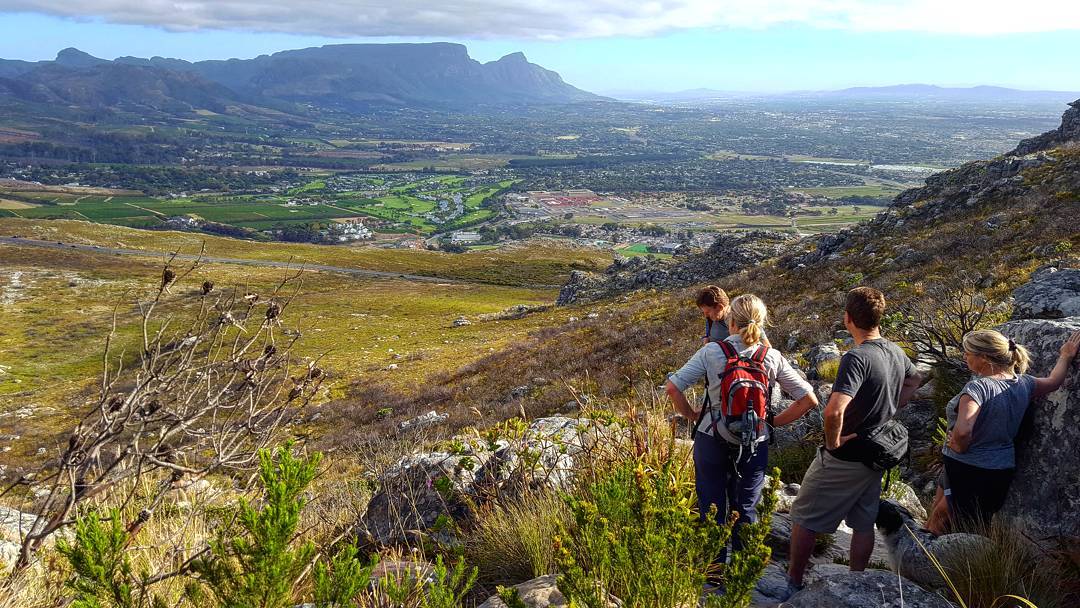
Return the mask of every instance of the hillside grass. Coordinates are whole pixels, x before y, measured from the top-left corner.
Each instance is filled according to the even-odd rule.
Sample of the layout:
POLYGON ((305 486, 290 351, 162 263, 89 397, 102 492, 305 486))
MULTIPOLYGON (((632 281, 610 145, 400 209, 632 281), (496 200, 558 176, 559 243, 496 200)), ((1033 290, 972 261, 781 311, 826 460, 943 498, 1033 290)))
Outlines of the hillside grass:
POLYGON ((259 243, 189 232, 147 231, 75 221, 35 221, 0 217, 0 236, 19 235, 27 238, 149 251, 153 254, 177 250, 194 254, 205 244, 207 255, 256 260, 292 261, 298 264, 319 264, 429 276, 454 280, 502 285, 534 287, 540 286, 553 287, 560 286, 572 270, 601 270, 611 263, 612 253, 589 248, 574 247, 552 241, 460 254, 401 249, 384 249, 368 245, 336 246, 284 243, 259 243))
MULTIPOLYGON (((341 398, 352 383, 386 386, 395 391, 409 391, 430 381, 431 377, 475 361, 507 347, 529 333, 566 322, 573 311, 541 308, 552 303, 558 291, 544 287, 503 286, 479 283, 434 283, 311 272, 305 275, 302 293, 289 312, 303 336, 295 353, 304 357, 319 358, 333 378, 323 399, 341 398), (489 318, 520 304, 542 310, 517 319, 489 318), (463 316, 472 323, 455 328, 454 321, 463 316)), ((160 284, 161 258, 130 258, 78 250, 0 246, 0 306, 5 320, 0 333, 0 418, 18 439, 7 443, 13 450, 0 455, 0 463, 16 464, 30 460, 40 447, 50 447, 49 438, 75 422, 99 372, 101 351, 115 308, 121 348, 136 349, 137 298, 160 284)), ((285 270, 214 263, 198 268, 176 291, 192 294, 185 301, 194 305, 199 284, 209 279, 219 288, 266 294, 284 276, 285 270)))

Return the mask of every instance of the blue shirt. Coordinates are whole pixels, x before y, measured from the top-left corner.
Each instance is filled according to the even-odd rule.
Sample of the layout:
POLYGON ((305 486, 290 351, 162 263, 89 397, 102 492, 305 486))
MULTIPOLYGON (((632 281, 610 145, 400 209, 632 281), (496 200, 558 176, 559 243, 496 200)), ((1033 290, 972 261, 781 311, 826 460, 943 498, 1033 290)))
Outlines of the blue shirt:
POLYGON ((1008 379, 999 379, 980 377, 968 382, 961 393, 956 396, 947 404, 946 413, 949 431, 955 427, 959 402, 963 395, 969 396, 975 404, 979 406, 968 449, 963 453, 957 453, 946 446, 942 449, 944 455, 969 465, 987 469, 1007 469, 1015 467, 1015 456, 1014 441, 1034 393, 1035 379, 1028 374, 1008 379))

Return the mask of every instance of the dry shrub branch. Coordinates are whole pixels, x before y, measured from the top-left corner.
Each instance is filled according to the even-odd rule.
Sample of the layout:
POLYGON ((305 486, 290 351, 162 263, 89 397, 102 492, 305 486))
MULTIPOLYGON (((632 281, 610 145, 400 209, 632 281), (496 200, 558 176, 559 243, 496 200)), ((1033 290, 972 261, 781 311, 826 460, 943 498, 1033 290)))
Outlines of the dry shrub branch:
POLYGON ((131 537, 143 526, 170 490, 183 488, 215 471, 238 473, 255 468, 258 451, 273 444, 283 424, 316 393, 325 376, 314 362, 302 366, 290 353, 299 333, 283 331, 281 318, 300 289, 302 270, 289 272, 268 295, 216 290, 210 280, 193 289, 180 289, 181 284, 201 263, 201 257, 183 267, 177 266, 175 253, 164 265, 159 286, 136 304, 140 314, 136 355, 118 347, 116 313, 103 351, 100 387, 92 407, 71 433, 60 453, 38 471, 17 480, 5 493, 31 483, 47 491, 34 507, 38 519, 25 536, 16 570, 25 568, 50 535, 76 522, 82 504, 107 496, 123 510, 136 499, 144 507, 124 526, 131 537))

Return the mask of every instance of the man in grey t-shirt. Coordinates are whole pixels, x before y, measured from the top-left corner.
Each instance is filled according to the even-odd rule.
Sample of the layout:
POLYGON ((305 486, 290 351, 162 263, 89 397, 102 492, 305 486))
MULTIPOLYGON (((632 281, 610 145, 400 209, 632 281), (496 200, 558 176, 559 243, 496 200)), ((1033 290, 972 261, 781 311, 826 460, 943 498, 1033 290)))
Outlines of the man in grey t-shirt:
POLYGON ((790 513, 793 524, 790 553, 789 593, 799 589, 817 534, 831 534, 844 519, 853 531, 850 550, 850 570, 859 572, 866 568, 875 543, 874 527, 880 495, 882 472, 873 470, 858 458, 862 440, 860 436, 890 420, 899 406, 903 406, 919 386, 920 377, 911 362, 899 347, 881 336, 879 326, 885 307, 885 296, 875 288, 859 287, 848 293, 843 321, 857 344, 842 359, 829 401, 825 410, 825 446, 807 471, 790 513))

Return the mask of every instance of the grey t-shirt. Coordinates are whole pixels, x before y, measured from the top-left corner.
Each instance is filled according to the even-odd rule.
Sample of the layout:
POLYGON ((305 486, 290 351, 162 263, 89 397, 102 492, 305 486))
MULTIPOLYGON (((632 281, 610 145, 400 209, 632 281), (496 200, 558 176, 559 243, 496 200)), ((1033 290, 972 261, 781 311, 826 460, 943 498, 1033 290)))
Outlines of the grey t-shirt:
MULTIPOLYGON (((866 341, 850 350, 842 356, 832 390, 853 397, 845 410, 841 435, 856 433, 862 435, 884 424, 892 418, 897 408, 905 379, 918 373, 913 364, 901 348, 887 339, 879 338, 866 341)), ((841 460, 862 461, 863 446, 861 436, 846 443, 830 453, 841 460)))
POLYGON ((1035 382, 1031 375, 1024 375, 1009 379, 977 378, 968 382, 961 393, 956 396, 947 404, 946 415, 949 431, 953 429, 957 420, 959 400, 966 394, 979 406, 968 449, 963 453, 957 453, 945 446, 942 454, 966 464, 987 469, 1007 469, 1015 467, 1014 440, 1032 398, 1035 382))

